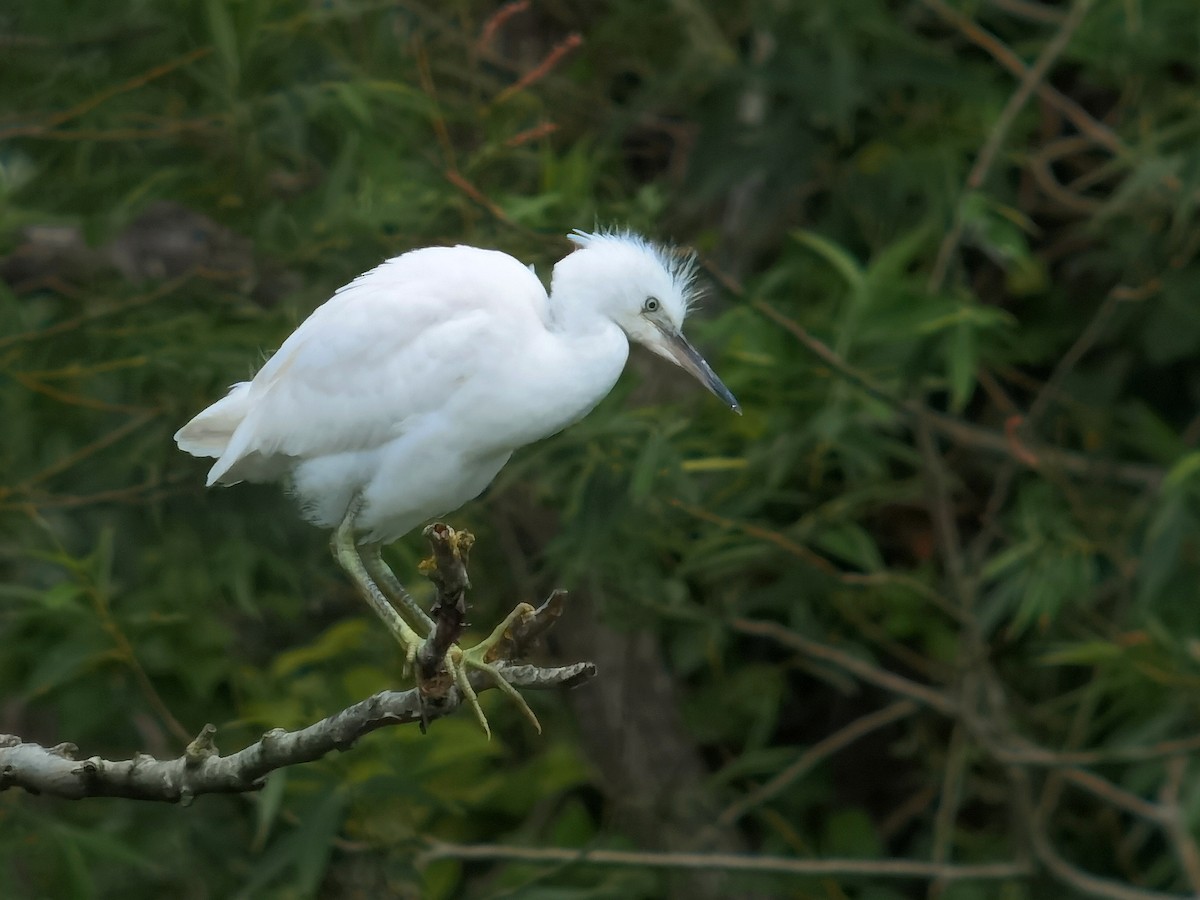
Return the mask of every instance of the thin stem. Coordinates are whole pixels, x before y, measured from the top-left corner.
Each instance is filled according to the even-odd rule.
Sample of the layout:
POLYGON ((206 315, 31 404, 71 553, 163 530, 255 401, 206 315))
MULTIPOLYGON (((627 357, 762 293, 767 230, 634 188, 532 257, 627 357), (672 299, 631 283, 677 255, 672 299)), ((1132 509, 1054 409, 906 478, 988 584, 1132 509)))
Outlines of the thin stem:
POLYGON ((936 879, 945 881, 1014 879, 1030 875, 1028 867, 1020 863, 1006 862, 969 865, 944 865, 917 860, 804 859, 715 853, 620 851, 600 849, 568 849, 537 847, 518 847, 490 844, 463 845, 431 840, 429 847, 419 858, 422 864, 444 859, 475 861, 490 860, 552 865, 571 864, 677 869, 713 870, 787 874, 804 877, 825 876, 886 877, 905 879, 936 879))

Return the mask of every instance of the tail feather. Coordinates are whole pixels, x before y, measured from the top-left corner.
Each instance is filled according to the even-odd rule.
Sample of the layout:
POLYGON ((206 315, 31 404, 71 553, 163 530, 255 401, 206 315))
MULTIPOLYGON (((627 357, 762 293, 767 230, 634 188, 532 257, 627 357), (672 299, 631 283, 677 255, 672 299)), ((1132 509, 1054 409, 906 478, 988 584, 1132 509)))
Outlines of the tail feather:
POLYGON ((226 396, 198 414, 175 434, 174 438, 180 449, 194 456, 219 458, 224 455, 234 434, 250 409, 246 399, 250 384, 245 382, 234 385, 226 396))

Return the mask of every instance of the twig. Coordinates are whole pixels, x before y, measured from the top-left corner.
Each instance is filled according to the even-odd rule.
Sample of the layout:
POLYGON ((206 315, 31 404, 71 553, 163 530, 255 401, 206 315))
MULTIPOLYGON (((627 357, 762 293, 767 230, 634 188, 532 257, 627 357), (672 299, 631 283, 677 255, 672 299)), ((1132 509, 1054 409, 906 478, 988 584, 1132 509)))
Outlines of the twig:
POLYGON ((1182 755, 1169 759, 1166 768, 1167 776, 1159 796, 1159 807, 1162 812, 1162 825, 1194 893, 1200 896, 1200 850, 1189 827, 1179 801, 1179 795, 1187 773, 1188 759, 1182 755))
POLYGON ((733 520, 677 498, 672 498, 667 501, 672 506, 678 508, 697 518, 725 528, 736 529, 745 534, 771 544, 797 558, 823 574, 836 578, 842 578, 844 574, 835 564, 806 546, 791 539, 782 533, 751 524, 733 520))
POLYGON ((731 626, 741 633, 770 638, 811 657, 831 662, 866 681, 893 693, 933 708, 952 717, 957 713, 957 704, 945 693, 890 672, 841 650, 809 639, 776 623, 742 618, 732 619, 731 626))
POLYGON ((1104 201, 1087 196, 1060 183, 1052 167, 1053 158, 1050 153, 1051 145, 1038 149, 1030 154, 1026 161, 1025 169, 1043 193, 1057 205, 1058 211, 1066 212, 1085 217, 1095 216, 1105 206, 1104 201))
POLYGON ((1141 889, 1091 874, 1069 862, 1061 856, 1046 833, 1043 818, 1034 805, 1027 771, 1019 767, 1009 767, 1007 771, 1011 782, 1018 811, 1028 826, 1028 841, 1034 855, 1053 877, 1084 894, 1106 900, 1184 900, 1179 895, 1141 889))
POLYGON ((973 607, 973 588, 967 576, 962 552, 961 539, 955 516, 952 497, 944 464, 933 439, 927 416, 918 416, 915 426, 916 443, 920 454, 927 493, 926 502, 944 567, 952 598, 968 614, 973 607))
MULTIPOLYGON (((754 537, 769 543, 809 564, 814 568, 848 586, 876 588, 885 585, 902 586, 923 597, 956 621, 962 621, 962 611, 925 583, 911 576, 892 571, 864 572, 844 571, 822 556, 780 532, 724 516, 676 498, 669 498, 668 504, 704 521, 754 537)), ((919 667, 915 660, 908 659, 908 664, 919 667)), ((854 621, 856 627, 862 627, 860 622, 854 621)))
POLYGON ((916 860, 892 859, 880 860, 858 859, 801 859, 733 854, 627 851, 599 849, 573 849, 507 846, 491 844, 469 845, 432 841, 418 859, 420 865, 443 859, 505 861, 552 865, 573 864, 788 874, 802 876, 886 877, 908 879, 936 879, 948 881, 1013 879, 1030 875, 1029 867, 1017 862, 1003 862, 968 865, 942 865, 916 860))
POLYGON ((548 136, 558 131, 560 126, 554 122, 544 121, 504 140, 505 147, 513 149, 548 136))
POLYGON ((421 681, 432 680, 443 665, 448 650, 459 640, 467 625, 468 606, 465 595, 470 584, 467 569, 470 549, 475 539, 469 532, 459 532, 442 523, 436 523, 425 528, 423 534, 430 543, 434 555, 419 565, 419 571, 433 582, 437 592, 436 600, 430 612, 436 627, 422 647, 417 659, 421 681))
POLYGON ((577 33, 571 33, 552 48, 545 58, 535 67, 520 77, 517 81, 500 91, 491 102, 498 104, 502 103, 521 91, 547 76, 571 51, 583 44, 583 37, 577 33))
MULTIPOLYGON (((931 855, 934 862, 945 864, 950 860, 956 825, 961 809, 964 778, 967 768, 967 729, 959 722, 951 733, 939 794, 939 800, 934 817, 933 828, 933 841, 931 855)), ((936 882, 930 886, 929 896, 933 898, 941 895, 945 882, 936 882)))
POLYGON ((1052 372, 1030 405, 1027 418, 1030 423, 1038 422, 1064 380, 1096 343, 1115 314, 1119 305, 1130 297, 1129 289, 1118 286, 1111 289, 1089 322, 1070 347, 1057 362, 1052 372))
POLYGON ((171 295, 190 282, 196 276, 192 270, 168 280, 148 291, 123 301, 104 306, 95 300, 89 298, 86 312, 42 328, 0 336, 0 348, 28 343, 56 336, 75 329, 101 318, 123 313, 152 303, 171 295))
POLYGON ((953 224, 940 245, 929 280, 930 291, 936 293, 942 288, 949 268, 950 260, 962 237, 965 226, 964 207, 968 195, 982 185, 991 169, 996 155, 1018 115, 1057 58, 1063 52, 1091 6, 1093 0, 1076 0, 1052 39, 1045 45, 1033 65, 1024 72, 1018 86, 997 118, 966 179, 962 196, 956 210, 953 224))
POLYGON ((195 49, 175 59, 159 65, 118 85, 103 90, 92 97, 68 109, 51 115, 41 122, 0 129, 0 140, 5 140, 20 136, 39 136, 55 127, 85 114, 116 96, 135 90, 175 70, 197 61, 211 54, 214 49, 210 46, 195 49))
POLYGON ((1093 0, 1076 0, 1051 40, 1045 45, 1032 66, 1023 75, 1016 91, 1012 94, 995 122, 968 175, 965 186, 972 191, 982 186, 997 154, 1016 118, 1036 88, 1044 79, 1052 65, 1066 48, 1091 7, 1093 0))
POLYGON ((1162 807, 1114 784, 1092 772, 1076 767, 1067 767, 1057 771, 1062 779, 1088 792, 1114 806, 1157 825, 1164 825, 1167 819, 1162 807))
MULTIPOLYGON (((761 300, 752 300, 751 305, 789 332, 805 347, 824 362, 835 372, 872 396, 910 418, 923 417, 932 429, 955 443, 1020 461, 1027 459, 1027 452, 1015 452, 1012 441, 1003 433, 971 424, 929 408, 919 403, 898 398, 868 375, 853 367, 825 344, 813 336, 797 322, 761 300)), ((1157 490, 1166 472, 1158 466, 1132 463, 1111 463, 1071 451, 1042 446, 1038 448, 1036 456, 1044 465, 1074 476, 1110 479, 1143 490, 1157 490)))
POLYGON ((457 173, 458 169, 454 143, 450 137, 433 79, 428 54, 423 43, 418 37, 414 37, 411 45, 421 89, 431 103, 433 111, 431 122, 439 146, 449 172, 457 173))
POLYGON ((900 700, 872 713, 860 717, 812 746, 786 768, 768 781, 726 808, 719 817, 717 824, 723 827, 731 826, 749 811, 767 802, 822 761, 857 740, 887 725, 912 715, 919 707, 910 700, 900 700))
POLYGON ((520 227, 504 210, 461 174, 456 168, 450 167, 445 170, 444 177, 471 200, 483 207, 495 218, 506 225, 516 228, 520 227))
POLYGON ((999 761, 1014 765, 1050 767, 1078 766, 1146 761, 1193 753, 1200 751, 1200 733, 1186 738, 1164 741, 1152 745, 1084 751, 1056 751, 1030 745, 1004 749, 996 756, 999 761))
POLYGON ((485 21, 475 47, 477 53, 488 49, 499 30, 508 20, 521 13, 527 11, 530 5, 530 0, 512 0, 502 6, 485 21))
POLYGON ((1063 20, 1064 14, 1060 11, 1047 5, 1029 0, 990 0, 991 4, 1012 15, 1031 20, 1052 24, 1060 24, 1063 20))
POLYGON ((53 462, 38 472, 26 478, 7 493, 28 493, 31 488, 48 479, 72 468, 97 453, 115 444, 153 420, 158 415, 158 410, 152 410, 130 417, 121 425, 61 458, 53 462))
MULTIPOLYGON (((1014 76, 1022 80, 1027 76, 1028 70, 1024 62, 998 38, 958 11, 954 9, 942 0, 920 0, 928 7, 957 29, 970 41, 980 47, 1014 76)), ((1129 151, 1123 141, 1109 128, 1096 120, 1078 103, 1044 82, 1036 84, 1036 92, 1043 101, 1057 110, 1081 132, 1116 155, 1125 156, 1129 151)))
POLYGON ((999 526, 999 514, 1008 500, 1017 472, 1017 463, 1036 468, 1040 464, 1037 455, 1026 449, 1016 436, 1016 427, 1021 424, 1036 426, 1064 380, 1090 350, 1105 330, 1121 302, 1136 299, 1143 299, 1160 289, 1161 283, 1156 278, 1139 288, 1131 289, 1123 285, 1113 287, 1087 325, 1055 366, 1050 376, 1038 390, 1025 417, 1011 416, 1006 424, 1006 432, 1010 432, 1011 455, 1009 461, 998 472, 981 518, 982 527, 975 536, 967 552, 975 566, 981 566, 989 551, 999 526))

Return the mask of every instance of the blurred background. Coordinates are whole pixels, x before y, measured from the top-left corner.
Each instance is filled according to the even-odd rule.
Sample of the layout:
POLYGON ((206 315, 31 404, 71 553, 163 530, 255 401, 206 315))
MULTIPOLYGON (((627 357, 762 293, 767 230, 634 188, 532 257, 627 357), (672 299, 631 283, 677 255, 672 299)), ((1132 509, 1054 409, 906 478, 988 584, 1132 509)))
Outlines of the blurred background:
MULTIPOLYGON (((746 409, 739 419, 678 371, 638 351, 614 393, 584 423, 518 454, 487 494, 448 520, 475 533, 473 642, 517 602, 569 588, 569 610, 537 659, 597 661, 601 675, 573 693, 527 693, 546 730, 538 737, 496 691, 483 697, 495 734, 490 744, 468 715, 373 733, 351 751, 275 774, 257 796, 201 796, 189 807, 0 793, 0 896, 15 898, 500 898, 1146 898, 1200 895, 1200 364, 1200 15, 1193 0, 747 0, 452 2, 389 0, 19 0, 0 15, 0 732, 111 758, 177 755, 207 721, 228 753, 274 727, 302 727, 402 680, 397 648, 340 575, 320 534, 273 485, 205 491, 206 465, 175 450, 174 429, 254 369, 331 291, 383 259, 420 245, 466 243, 503 249, 549 273, 570 229, 619 224, 699 251, 707 293, 688 330, 746 409), (580 848, 617 853, 605 866, 574 859, 580 848), (527 847, 562 851, 547 861, 524 858, 527 847), (706 854, 704 871, 670 853, 706 854)), ((416 534, 391 548, 389 561, 412 586, 423 546, 416 534)))

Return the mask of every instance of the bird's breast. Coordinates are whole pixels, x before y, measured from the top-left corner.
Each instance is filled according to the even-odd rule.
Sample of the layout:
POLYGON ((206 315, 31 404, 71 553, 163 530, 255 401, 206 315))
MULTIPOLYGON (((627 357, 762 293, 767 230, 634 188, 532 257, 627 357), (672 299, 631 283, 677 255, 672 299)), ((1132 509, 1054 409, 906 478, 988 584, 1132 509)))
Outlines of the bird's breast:
POLYGON ((584 417, 609 393, 619 377, 628 355, 628 343, 622 332, 615 326, 583 340, 570 340, 549 332, 541 341, 530 342, 512 356, 504 370, 478 386, 481 396, 473 406, 480 414, 481 434, 492 436, 491 450, 513 449, 553 435, 584 417))

